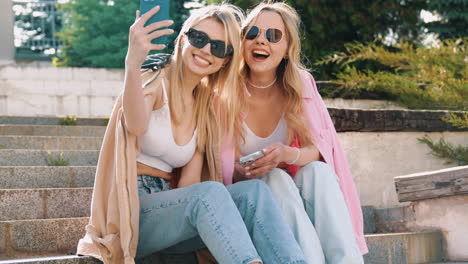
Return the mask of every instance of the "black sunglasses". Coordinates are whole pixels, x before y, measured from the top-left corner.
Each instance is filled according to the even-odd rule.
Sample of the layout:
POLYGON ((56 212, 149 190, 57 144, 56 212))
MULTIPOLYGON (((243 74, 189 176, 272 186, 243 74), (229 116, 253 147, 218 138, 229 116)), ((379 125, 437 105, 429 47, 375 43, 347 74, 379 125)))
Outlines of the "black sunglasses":
POLYGON ((185 33, 188 37, 188 40, 191 45, 197 48, 201 49, 209 43, 211 44, 211 49, 210 47, 211 54, 219 58, 224 58, 233 54, 233 48, 230 44, 226 46, 225 42, 218 40, 214 40, 210 39, 206 33, 191 28, 185 33))
MULTIPOLYGON (((277 43, 282 40, 283 33, 280 29, 272 28, 267 28, 265 32, 265 36, 267 40, 271 43, 277 43)), ((261 33, 262 30, 265 30, 261 29, 256 26, 253 26, 249 28, 248 27, 244 29, 243 34, 246 40, 253 40, 257 38, 261 33)))

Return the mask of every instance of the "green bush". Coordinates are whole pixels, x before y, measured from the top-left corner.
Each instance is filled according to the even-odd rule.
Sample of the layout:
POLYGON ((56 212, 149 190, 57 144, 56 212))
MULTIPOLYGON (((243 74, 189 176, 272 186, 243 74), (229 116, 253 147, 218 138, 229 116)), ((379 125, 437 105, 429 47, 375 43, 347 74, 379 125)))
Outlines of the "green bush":
POLYGON ((468 128, 468 112, 463 113, 459 115, 455 113, 451 112, 449 117, 443 119, 444 121, 449 123, 456 127, 461 128, 468 128))
POLYGON ((468 70, 466 63, 468 56, 464 44, 468 39, 462 40, 447 40, 440 43, 438 47, 425 48, 402 42, 390 49, 374 43, 364 44, 355 42, 346 44, 346 52, 338 52, 330 55, 321 60, 317 64, 339 64, 343 69, 332 82, 338 85, 338 89, 324 91, 326 96, 334 97, 343 96, 353 98, 358 98, 363 94, 378 94, 381 99, 390 99, 410 108, 441 109, 463 110, 468 108, 468 86, 467 82, 468 70), (381 65, 382 70, 376 71, 357 69, 354 64, 363 61, 373 61, 381 65))
POLYGON ((454 163, 458 164, 459 166, 468 165, 468 147, 460 146, 455 146, 447 141, 446 142, 444 138, 440 138, 438 142, 434 142, 432 139, 427 136, 422 137, 418 139, 418 141, 427 145, 431 149, 431 153, 435 156, 447 160, 447 164, 454 163))
POLYGON ((63 152, 61 152, 57 158, 54 157, 51 152, 48 152, 49 164, 49 166, 67 166, 69 165, 69 161, 63 157, 63 152))
POLYGON ((68 115, 68 116, 61 119, 60 118, 59 124, 62 125, 72 126, 77 125, 77 118, 71 115, 68 115))

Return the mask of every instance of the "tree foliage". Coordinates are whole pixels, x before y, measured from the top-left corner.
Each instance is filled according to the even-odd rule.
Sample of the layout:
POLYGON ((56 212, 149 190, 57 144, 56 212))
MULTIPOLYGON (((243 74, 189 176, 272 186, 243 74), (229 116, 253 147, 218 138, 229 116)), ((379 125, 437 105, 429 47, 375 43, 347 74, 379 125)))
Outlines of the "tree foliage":
MULTIPOLYGON (((61 8, 64 13, 64 27, 57 35, 63 42, 63 46, 62 51, 59 57, 55 59, 55 65, 61 66, 95 67, 114 68, 124 68, 124 60, 128 46, 128 33, 130 25, 134 22, 135 16, 135 12, 139 7, 139 0, 72 0, 68 3, 63 5, 61 8)), ((172 0, 171 5, 172 12, 171 17, 174 21, 173 29, 178 32, 189 11, 183 7, 185 1, 181 0, 172 0)), ((168 48, 163 52, 171 52, 173 47, 173 41, 177 34, 174 34, 168 38, 168 48)))
POLYGON ((440 15, 442 19, 439 21, 435 21, 427 24, 429 31, 437 33, 440 39, 467 37, 468 35, 468 0, 430 0, 428 6, 428 10, 432 11, 440 15))
POLYGON ((411 108, 468 110, 468 70, 466 63, 468 56, 465 47, 466 39, 457 41, 451 40, 446 40, 436 47, 428 48, 413 45, 406 42, 401 42, 390 49, 374 43, 365 44, 354 42, 345 45, 346 52, 337 52, 326 57, 318 63, 323 64, 333 63, 341 66, 345 69, 338 74, 333 82, 339 85, 339 89, 332 91, 328 91, 328 96, 359 97, 362 91, 369 93, 377 93, 411 108), (367 60, 373 61, 382 65, 382 69, 386 68, 386 70, 373 71, 369 70, 358 70, 353 63, 367 60))
POLYGON ((96 67, 115 68, 120 68, 124 66, 124 59, 128 45, 128 32, 129 26, 133 23, 135 16, 135 12, 138 8, 138 1, 118 0, 111 1, 83 0, 73 0, 68 3, 61 6, 63 12, 64 26, 61 32, 56 35, 63 41, 63 48, 58 60, 55 61, 57 65, 62 66, 96 67))

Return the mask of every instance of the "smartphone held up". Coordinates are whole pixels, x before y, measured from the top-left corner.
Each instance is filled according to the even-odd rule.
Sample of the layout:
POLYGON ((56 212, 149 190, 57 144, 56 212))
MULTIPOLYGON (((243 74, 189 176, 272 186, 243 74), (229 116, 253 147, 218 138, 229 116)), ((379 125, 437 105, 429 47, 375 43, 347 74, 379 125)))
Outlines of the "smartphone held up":
MULTIPOLYGON (((145 26, 152 24, 152 23, 170 19, 170 9, 171 5, 170 0, 140 0, 140 15, 144 14, 153 8, 157 6, 160 6, 160 10, 154 15, 146 22, 145 26)), ((165 36, 162 36, 152 40, 153 45, 154 44, 167 44, 167 35, 163 35, 165 36)), ((158 30, 164 29, 167 28, 165 27, 158 30)))

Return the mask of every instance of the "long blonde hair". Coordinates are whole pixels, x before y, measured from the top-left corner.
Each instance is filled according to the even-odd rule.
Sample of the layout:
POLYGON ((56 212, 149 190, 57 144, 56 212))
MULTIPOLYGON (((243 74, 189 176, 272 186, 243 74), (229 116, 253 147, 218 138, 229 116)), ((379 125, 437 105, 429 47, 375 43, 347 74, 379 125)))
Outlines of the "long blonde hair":
POLYGON ((240 85, 241 84, 238 77, 241 53, 240 44, 241 40, 240 27, 244 18, 244 14, 240 8, 230 4, 221 4, 217 5, 210 5, 193 11, 189 18, 185 21, 179 34, 175 41, 175 46, 171 64, 171 70, 168 75, 171 86, 170 100, 171 118, 177 124, 179 119, 176 113, 175 109, 184 109, 177 97, 182 93, 183 72, 184 64, 181 54, 182 50, 181 39, 185 32, 205 19, 209 18, 213 18, 223 24, 225 33, 226 42, 233 46, 233 54, 225 65, 219 71, 208 76, 203 79, 194 90, 193 95, 195 101, 193 119, 195 120, 198 133, 197 142, 197 151, 204 152, 208 141, 213 139, 213 133, 217 133, 221 132, 227 135, 232 136, 234 130, 240 130, 239 125, 235 125, 236 120, 241 107, 239 97, 242 96, 240 85), (216 109, 216 117, 211 108, 213 105, 216 109), (219 131, 212 131, 219 128, 219 131))
MULTIPOLYGON (((247 29, 255 20, 262 11, 270 11, 275 12, 281 16, 285 26, 285 33, 288 40, 288 46, 286 58, 282 60, 277 70, 277 76, 282 85, 282 91, 287 99, 285 110, 285 118, 288 124, 288 137, 287 142, 290 143, 293 141, 295 134, 297 134, 302 146, 311 145, 312 141, 309 134, 309 129, 305 120, 304 109, 302 94, 302 82, 300 72, 305 69, 300 60, 301 45, 299 33, 300 18, 295 9, 285 3, 279 2, 272 3, 268 1, 260 4, 250 11, 242 27, 243 31, 247 29)), ((246 80, 249 69, 244 59, 241 63, 241 74, 243 79, 246 80)))

